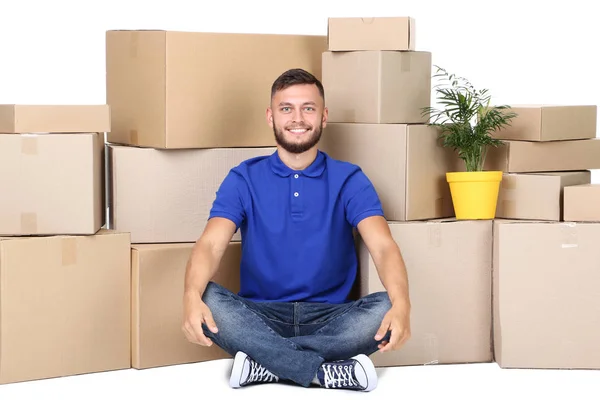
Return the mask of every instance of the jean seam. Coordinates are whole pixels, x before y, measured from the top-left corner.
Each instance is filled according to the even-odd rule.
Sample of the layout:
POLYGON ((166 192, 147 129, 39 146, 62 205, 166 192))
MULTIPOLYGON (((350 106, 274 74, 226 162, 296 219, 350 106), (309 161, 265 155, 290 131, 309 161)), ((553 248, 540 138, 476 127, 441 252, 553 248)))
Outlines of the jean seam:
MULTIPOLYGON (((262 320, 262 314, 257 312, 251 308, 247 306, 244 302, 238 299, 234 296, 230 294, 227 295, 233 300, 238 302, 246 309, 250 311, 259 317, 260 322, 272 333, 277 336, 281 337, 281 335, 280 335, 276 332, 262 320)), ((292 341, 283 337, 281 338, 293 348, 296 350, 301 350, 301 348, 296 344, 292 341)))
MULTIPOLYGON (((319 333, 327 327, 328 327, 328 325, 344 315, 354 308, 357 307, 357 302, 349 307, 341 313, 324 323, 324 326, 323 326, 311 334, 317 334, 319 333)), ((322 324, 323 322, 322 322, 318 324, 322 324)))

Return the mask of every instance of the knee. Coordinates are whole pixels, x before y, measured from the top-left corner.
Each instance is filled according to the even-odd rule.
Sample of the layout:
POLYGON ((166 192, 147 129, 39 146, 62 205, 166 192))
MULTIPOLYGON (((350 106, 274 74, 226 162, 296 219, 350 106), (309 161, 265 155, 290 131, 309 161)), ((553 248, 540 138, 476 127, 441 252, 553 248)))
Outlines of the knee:
POLYGON ((382 315, 388 312, 391 308, 391 302, 388 293, 385 291, 379 291, 381 292, 376 292, 368 295, 363 298, 369 308, 375 312, 381 313, 382 315))
POLYGON ((207 285, 202 296, 202 300, 211 310, 216 307, 223 302, 223 298, 228 296, 233 292, 231 292, 222 286, 214 282, 210 281, 207 285))

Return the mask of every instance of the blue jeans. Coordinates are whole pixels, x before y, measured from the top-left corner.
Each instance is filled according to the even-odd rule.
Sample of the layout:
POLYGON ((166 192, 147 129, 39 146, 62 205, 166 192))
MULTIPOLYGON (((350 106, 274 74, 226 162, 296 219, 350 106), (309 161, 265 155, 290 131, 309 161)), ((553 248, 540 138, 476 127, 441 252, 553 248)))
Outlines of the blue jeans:
POLYGON ((348 303, 340 304, 309 303, 303 302, 255 302, 245 299, 213 282, 209 282, 203 295, 203 300, 210 309, 218 329, 218 333, 214 334, 203 324, 204 334, 220 347, 232 356, 242 351, 282 380, 287 380, 306 387, 310 385, 322 362, 348 359, 359 354, 369 355, 378 350, 378 344, 385 340, 389 341, 390 331, 378 342, 374 338, 385 315, 392 305, 386 292, 377 292, 348 303))

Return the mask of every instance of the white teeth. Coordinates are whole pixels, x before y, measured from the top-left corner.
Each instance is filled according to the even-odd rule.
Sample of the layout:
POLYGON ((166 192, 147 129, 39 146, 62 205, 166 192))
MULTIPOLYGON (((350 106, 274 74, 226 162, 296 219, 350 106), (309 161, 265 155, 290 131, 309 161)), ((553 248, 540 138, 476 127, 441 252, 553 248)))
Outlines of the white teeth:
POLYGON ((302 133, 308 131, 305 129, 291 129, 290 132, 297 133, 302 133))

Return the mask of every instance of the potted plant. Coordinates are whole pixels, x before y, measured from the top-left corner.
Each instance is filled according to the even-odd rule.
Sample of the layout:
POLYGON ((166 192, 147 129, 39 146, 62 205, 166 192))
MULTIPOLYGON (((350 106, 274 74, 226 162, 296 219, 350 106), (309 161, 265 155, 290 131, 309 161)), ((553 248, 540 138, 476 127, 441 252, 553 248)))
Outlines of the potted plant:
POLYGON ((455 213, 456 219, 491 219, 495 218, 499 188, 503 173, 502 171, 484 171, 485 160, 489 148, 504 145, 502 141, 494 137, 493 133, 510 124, 510 120, 517 116, 508 105, 490 106, 491 97, 486 89, 476 90, 467 79, 449 73, 444 69, 436 66, 437 70, 433 77, 441 82, 434 86, 441 109, 430 107, 423 108, 423 115, 429 115, 429 125, 439 128, 443 146, 452 148, 464 163, 466 171, 446 172, 446 178, 449 185, 455 213))

